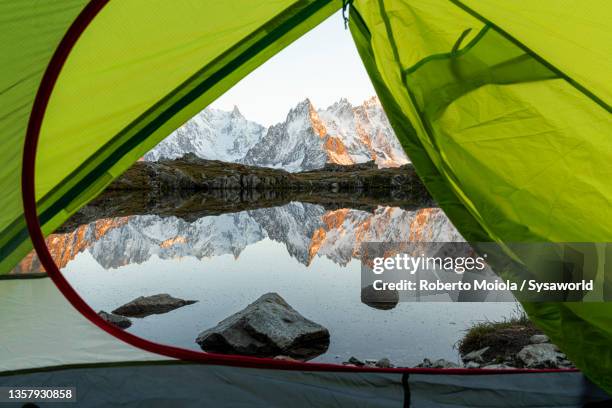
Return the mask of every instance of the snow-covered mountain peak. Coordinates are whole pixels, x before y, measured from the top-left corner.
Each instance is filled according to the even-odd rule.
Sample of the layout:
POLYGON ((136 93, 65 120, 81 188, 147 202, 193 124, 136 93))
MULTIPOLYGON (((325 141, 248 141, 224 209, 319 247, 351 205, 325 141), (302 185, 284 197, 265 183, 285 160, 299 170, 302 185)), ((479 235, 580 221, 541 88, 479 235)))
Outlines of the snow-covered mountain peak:
POLYGON ((309 98, 305 98, 305 99, 301 101, 294 107, 290 109, 288 113, 286 118, 286 122, 294 119, 295 117, 307 114, 314 109, 313 105, 309 98))
POLYGON ((324 166, 327 161, 327 156, 323 147, 326 130, 322 124, 311 101, 306 98, 289 111, 285 121, 270 127, 263 138, 249 150, 241 162, 251 165, 284 169, 292 172, 319 168, 324 166))
POLYGON ((380 100, 379 99, 377 95, 375 95, 367 99, 363 102, 362 106, 366 107, 381 106, 380 100))
POLYGON ((237 105, 234 105, 234 106, 231 113, 233 118, 235 119, 240 118, 244 119, 244 117, 240 111, 237 105))
POLYGON ((231 112, 224 111, 211 108, 206 108, 180 127, 144 156, 144 160, 153 161, 161 159, 172 159, 180 157, 187 153, 194 153, 198 156, 207 159, 213 159, 231 162, 240 161, 246 154, 248 150, 262 138, 266 130, 263 126, 244 118, 236 106, 231 112))
POLYGON ((350 115, 353 109, 353 105, 345 98, 342 98, 334 103, 326 109, 320 111, 324 111, 337 114, 338 115, 350 115))
POLYGON ((242 163, 265 167, 282 168, 292 172, 322 168, 327 162, 347 165, 374 160, 380 167, 390 167, 405 164, 408 160, 392 130, 378 99, 375 96, 354 107, 347 98, 342 98, 325 109, 317 109, 308 97, 289 110, 284 122, 266 128, 245 118, 236 105, 231 112, 207 108, 177 130, 145 156, 145 160, 158 160, 162 158, 176 158, 191 152, 203 158, 242 163))

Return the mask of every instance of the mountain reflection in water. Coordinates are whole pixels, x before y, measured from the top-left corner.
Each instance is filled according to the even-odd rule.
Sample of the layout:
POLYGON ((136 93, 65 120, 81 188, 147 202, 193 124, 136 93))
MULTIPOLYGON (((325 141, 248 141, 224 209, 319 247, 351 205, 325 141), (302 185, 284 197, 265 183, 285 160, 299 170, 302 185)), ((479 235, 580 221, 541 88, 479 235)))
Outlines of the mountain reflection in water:
MULTIPOLYGON (((372 212, 345 208, 328 211, 320 205, 296 202, 292 202, 282 206, 204 217, 191 222, 173 216, 141 215, 100 219, 89 224, 79 226, 72 232, 48 236, 47 244, 59 267, 64 268, 79 252, 88 251, 103 268, 110 269, 136 263, 141 264, 155 255, 161 259, 170 259, 191 256, 200 259, 231 253, 236 259, 246 247, 267 238, 282 243, 290 256, 302 264, 309 265, 316 256, 324 256, 341 266, 346 266, 351 259, 359 258, 359 247, 362 242, 456 241, 463 240, 440 208, 426 208, 410 211, 394 207, 378 207, 372 212)), ((41 266, 33 253, 17 267, 16 272, 41 272, 41 266)))
MULTIPOLYGON (((423 303, 401 302, 391 310, 379 310, 361 303, 359 247, 361 242, 462 241, 461 237, 439 208, 402 209, 397 207, 380 206, 368 211, 347 208, 329 209, 317 204, 290 202, 284 205, 188 219, 169 215, 131 215, 114 218, 103 218, 48 237, 49 249, 69 282, 94 309, 110 311, 136 297, 164 293, 180 298, 199 300, 195 304, 164 314, 134 320, 129 332, 153 341, 198 350, 195 340, 199 333, 240 310, 265 293, 276 292, 304 316, 328 328, 331 335, 329 350, 312 361, 341 363, 356 355, 359 359, 388 357, 394 364, 412 366, 427 358, 457 361, 459 356, 453 346, 475 320, 495 320, 512 315, 514 303, 423 303)), ((35 255, 30 254, 13 273, 39 272, 41 268, 35 255)))

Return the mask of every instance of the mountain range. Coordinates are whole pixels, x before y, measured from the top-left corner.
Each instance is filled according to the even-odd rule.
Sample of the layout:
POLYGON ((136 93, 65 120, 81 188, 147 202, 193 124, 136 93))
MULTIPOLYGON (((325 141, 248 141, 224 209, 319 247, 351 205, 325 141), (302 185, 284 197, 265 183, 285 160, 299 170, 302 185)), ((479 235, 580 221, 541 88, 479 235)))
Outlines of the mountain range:
POLYGON ((236 107, 230 112, 210 108, 206 108, 170 135, 144 156, 144 161, 157 161, 161 159, 175 159, 191 152, 202 158, 273 168, 280 168, 293 172, 322 168, 327 163, 349 165, 374 160, 379 167, 397 167, 409 162, 396 136, 393 131, 377 97, 372 97, 360 105, 354 106, 344 98, 325 109, 316 109, 308 98, 289 111, 285 120, 268 128, 246 119, 236 107))

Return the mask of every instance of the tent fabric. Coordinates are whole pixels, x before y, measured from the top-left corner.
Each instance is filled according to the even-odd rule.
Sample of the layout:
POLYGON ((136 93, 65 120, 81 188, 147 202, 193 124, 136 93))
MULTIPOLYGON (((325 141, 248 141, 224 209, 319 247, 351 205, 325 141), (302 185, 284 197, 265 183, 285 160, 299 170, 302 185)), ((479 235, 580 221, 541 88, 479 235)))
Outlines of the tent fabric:
MULTIPOLYGON (((529 242, 602 242, 596 250, 584 255, 594 259, 602 273, 610 274, 610 243, 612 239, 612 155, 609 81, 605 80, 612 67, 609 54, 603 55, 590 71, 590 61, 610 47, 609 7, 603 2, 592 2, 587 9, 578 2, 564 2, 566 7, 557 7, 548 2, 478 2, 435 0, 417 2, 356 0, 352 8, 351 29, 360 54, 398 137, 432 195, 468 241, 529 242), (576 32, 571 41, 565 41, 572 31, 557 37, 559 20, 568 20, 576 32), (574 65, 575 56, 590 54, 574 65), (530 18, 517 23, 516 19, 522 15, 530 18), (601 32, 599 37, 589 36, 594 31, 601 32)), ((531 319, 548 334, 587 375, 607 390, 612 390, 612 303, 524 303, 531 319)))
MULTIPOLYGON (((109 367, 90 367, 0 377, 0 386, 7 384, 14 386, 33 384, 65 386, 69 384, 76 387, 77 403, 78 407, 195 407, 275 407, 304 406, 319 407, 334 406, 388 408, 399 408, 404 406, 404 393, 400 374, 371 373, 367 375, 352 373, 312 373, 295 371, 270 370, 176 363, 172 364, 146 364, 109 367)), ((576 395, 575 401, 589 399, 576 395)), ((74 403, 65 403, 66 407, 74 406, 74 403)), ((591 398, 603 398, 594 394, 591 398)), ((50 408, 58 405, 49 403, 50 408)))
POLYGON ((70 305, 49 278, 33 279, 0 280, 0 373, 10 371, 76 364, 106 363, 120 361, 146 361, 167 360, 167 358, 132 347, 101 330, 86 319, 70 305))
MULTIPOLYGON (((587 7, 575 0, 530 2, 526 0, 354 0, 351 7, 350 24, 355 43, 399 139, 429 190, 466 239, 473 241, 524 242, 612 242, 612 161, 610 87, 612 32, 609 8, 604 0, 592 0, 587 7)), ((100 10, 74 43, 50 96, 39 137, 35 179, 39 218, 44 234, 50 233, 155 144, 278 51, 332 14, 344 2, 328 0, 285 0, 214 2, 177 2, 128 0, 119 2, 92 1, 100 10)), ((28 120, 43 73, 67 30, 87 6, 85 1, 41 2, 30 0, 0 2, 3 76, 0 80, 0 156, 4 164, 0 172, 0 208, 0 275, 9 271, 31 248, 23 214, 20 183, 21 157, 28 120)), ((612 306, 608 303, 525 304, 531 316, 592 380, 612 392, 612 306)), ((610 265, 611 247, 603 245, 594 252, 598 265, 610 265)))
POLYGON ((0 149, 3 165, 0 170, 0 187, 4 193, 0 198, 0 273, 5 273, 25 255, 31 248, 27 233, 23 228, 21 193, 20 185, 21 159, 26 128, 33 102, 45 69, 54 51, 67 29, 80 12, 86 1, 45 2, 27 1, 19 2, 0 2, 0 27, 2 39, 0 57, 2 72, 0 79, 0 149))
MULTIPOLYGON (((537 407, 554 407, 577 408, 588 407, 589 403, 602 405, 610 401, 607 395, 587 381, 580 373, 487 375, 472 376, 412 374, 406 377, 400 374, 378 373, 320 373, 188 364, 134 364, 72 368, 0 376, 0 386, 20 387, 35 384, 44 384, 49 387, 70 385, 76 387, 78 407, 129 407, 154 406, 206 407, 231 406, 268 407, 307 406, 317 407, 338 406, 378 408, 399 408, 404 407, 429 408, 452 407, 456 408, 537 407)), ((49 403, 50 408, 58 403, 49 403)))
MULTIPOLYGON (((272 0, 256 3, 246 0, 227 2, 169 2, 161 0, 148 1, 145 8, 140 0, 106 3, 74 45, 57 81, 46 110, 38 145, 36 187, 38 210, 44 234, 50 233, 155 145, 263 62, 322 21, 341 6, 341 2, 328 0, 272 0)), ((86 2, 52 2, 43 6, 25 1, 0 3, 3 41, 3 66, 7 67, 0 86, 0 116, 3 120, 2 159, 9 164, 0 171, 0 186, 6 193, 0 197, 0 274, 7 273, 31 248, 23 216, 20 188, 21 154, 29 113, 44 70, 67 29, 86 2)))

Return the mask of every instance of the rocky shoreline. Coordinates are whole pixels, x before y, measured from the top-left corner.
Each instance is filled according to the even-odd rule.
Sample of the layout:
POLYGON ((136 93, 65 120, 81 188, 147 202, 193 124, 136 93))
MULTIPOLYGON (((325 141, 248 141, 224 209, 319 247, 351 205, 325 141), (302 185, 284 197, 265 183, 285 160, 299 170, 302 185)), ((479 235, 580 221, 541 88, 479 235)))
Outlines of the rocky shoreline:
MULTIPOLYGON (((413 368, 456 368, 479 369, 572 369, 576 366, 551 342, 550 338, 537 329, 522 310, 517 310, 514 316, 497 322, 493 321, 477 322, 467 330, 464 336, 456 345, 460 356, 460 361, 455 362, 444 359, 432 359, 426 358, 413 368)), ((352 357, 342 364, 349 365, 380 367, 395 367, 386 357, 380 360, 370 359, 360 359, 352 357)))
MULTIPOLYGON (((521 368, 536 369, 572 369, 576 367, 568 360, 566 355, 560 351, 556 345, 552 344, 547 336, 542 334, 535 334, 529 338, 529 344, 525 345, 515 354, 510 355, 504 360, 486 359, 486 354, 490 350, 490 346, 461 355, 461 364, 443 359, 434 360, 427 358, 412 368, 425 368, 448 369, 456 368, 479 369, 517 369, 521 368)), ((356 357, 352 357, 342 365, 386 368, 393 367, 403 367, 394 365, 387 358, 375 359, 365 359, 361 360, 356 357)))
POLYGON ((372 212, 380 206, 396 207, 409 210, 436 206, 410 164, 395 168, 380 169, 372 162, 346 166, 329 164, 322 169, 298 173, 291 173, 281 170, 206 160, 188 154, 180 159, 155 162, 137 162, 96 198, 71 217, 57 232, 70 232, 80 225, 87 224, 99 219, 138 215, 176 216, 190 222, 202 217, 262 208, 282 206, 294 201, 320 205, 329 210, 348 208, 372 212))
MULTIPOLYGON (((329 346, 331 334, 327 328, 305 317, 288 304, 278 293, 266 293, 239 311, 224 319, 215 326, 200 332, 195 341, 204 351, 226 354, 233 354, 272 358, 293 361, 307 361, 326 352, 329 346)), ((426 358, 412 368, 452 369, 456 368, 479 369, 571 369, 575 367, 550 339, 539 331, 523 316, 502 322, 493 322, 478 323, 468 330, 465 337, 459 342, 460 363, 439 359, 426 358), (489 344, 479 349, 473 349, 476 344, 489 344)), ((197 302, 173 297, 166 293, 149 296, 141 296, 117 308, 110 313, 101 310, 98 315, 104 320, 122 329, 128 329, 132 324, 131 318, 141 319, 154 314, 164 314, 197 302)), ((366 358, 362 359, 352 356, 342 365, 385 368, 401 367, 385 357, 377 359, 366 358)))
POLYGON ((201 191, 224 190, 261 191, 293 191, 298 192, 315 191, 319 192, 326 191, 334 193, 345 192, 358 192, 406 194, 424 199, 430 198, 427 191, 416 174, 414 167, 410 164, 392 168, 379 168, 373 161, 359 164, 349 165, 328 164, 320 169, 296 173, 291 173, 284 170, 202 159, 190 153, 178 159, 153 162, 138 161, 106 189, 108 190, 140 190, 166 192, 175 191, 201 191))

